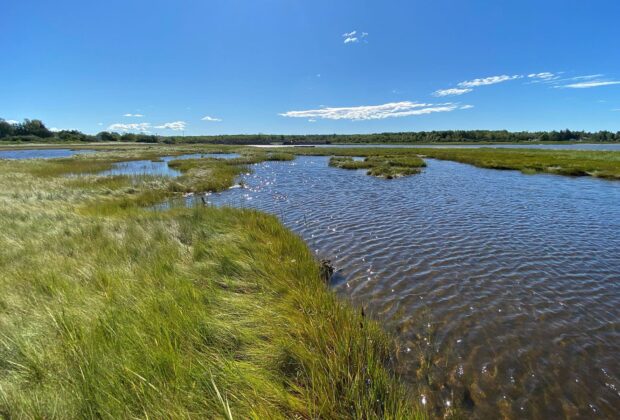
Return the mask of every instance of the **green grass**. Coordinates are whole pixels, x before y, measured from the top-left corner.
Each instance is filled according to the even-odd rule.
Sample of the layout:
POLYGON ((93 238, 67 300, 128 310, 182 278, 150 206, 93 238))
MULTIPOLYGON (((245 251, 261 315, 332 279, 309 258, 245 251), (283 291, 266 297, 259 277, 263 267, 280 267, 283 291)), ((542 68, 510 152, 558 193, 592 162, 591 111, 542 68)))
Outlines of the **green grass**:
POLYGON ((425 166, 424 161, 418 157, 413 155, 403 155, 399 156, 385 155, 372 155, 360 160, 355 160, 351 157, 330 157, 329 165, 337 168, 353 170, 362 169, 368 169, 367 173, 368 175, 390 179, 416 174, 420 172, 420 168, 425 166))
POLYGON ((44 161, 0 161, 0 418, 421 418, 430 415, 417 408, 410 393, 393 376, 390 366, 398 348, 379 326, 336 298, 320 279, 316 260, 301 239, 283 227, 276 218, 253 210, 205 207, 158 212, 141 208, 176 193, 175 182, 190 190, 224 188, 244 166, 215 159, 177 161, 172 164, 184 173, 175 180, 156 177, 102 177, 90 174, 88 163, 125 158, 129 152, 113 152, 87 158, 80 156, 63 163, 44 161), (80 177, 62 175, 75 172, 76 164, 85 169, 80 177))
POLYGON ((246 165, 234 165, 218 159, 185 159, 183 160, 174 160, 169 163, 169 167, 179 170, 184 174, 170 183, 170 190, 174 192, 216 192, 224 190, 232 185, 237 176, 249 170, 246 165))
POLYGON ((449 149, 427 148, 425 149, 414 149, 413 151, 422 155, 438 159, 450 160, 474 165, 479 167, 495 169, 510 169, 519 170, 525 173, 548 173, 572 176, 591 176, 612 179, 620 179, 620 152, 614 151, 549 150, 484 148, 474 149, 449 149))
MULTIPOLYGON (((426 157, 460 162, 491 169, 502 169, 519 170, 527 174, 542 173, 547 173, 570 176, 590 176, 611 179, 620 179, 620 151, 554 150, 530 149, 486 148, 471 148, 467 149, 449 148, 345 148, 340 149, 315 147, 317 148, 292 148, 276 149, 299 155, 330 156, 339 155, 332 158, 332 166, 341 167, 347 169, 369 169, 370 163, 364 162, 354 162, 346 157, 363 157, 368 161, 375 159, 379 162, 387 160, 392 167, 417 168, 424 166, 418 164, 426 157)), ((390 168, 385 168, 389 176, 390 168)), ((380 177, 382 169, 378 169, 380 177)), ((382 166, 378 164, 372 166, 382 166)))
POLYGON ((374 165, 366 160, 355 160, 351 157, 332 157, 329 161, 329 166, 335 167, 343 169, 355 170, 364 169, 369 169, 374 165))

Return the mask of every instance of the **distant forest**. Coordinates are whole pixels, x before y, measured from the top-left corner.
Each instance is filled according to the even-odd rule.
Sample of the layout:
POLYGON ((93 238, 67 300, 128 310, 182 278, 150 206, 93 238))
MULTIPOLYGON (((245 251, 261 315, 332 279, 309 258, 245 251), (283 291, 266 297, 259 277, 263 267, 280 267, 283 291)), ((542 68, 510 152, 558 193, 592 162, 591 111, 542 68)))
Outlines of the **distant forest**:
POLYGON ((12 123, 0 118, 0 142, 40 143, 71 142, 134 142, 176 144, 186 143, 235 144, 241 145, 258 144, 280 144, 293 145, 316 144, 351 143, 398 144, 403 143, 471 143, 476 142, 489 143, 558 142, 620 142, 620 131, 615 133, 608 131, 591 132, 566 130, 543 132, 511 132, 504 130, 464 130, 405 132, 339 135, 335 134, 319 135, 283 135, 263 134, 241 135, 183 136, 160 136, 148 134, 101 132, 95 135, 88 135, 75 130, 50 131, 41 120, 31 120, 27 119, 20 123, 12 123))

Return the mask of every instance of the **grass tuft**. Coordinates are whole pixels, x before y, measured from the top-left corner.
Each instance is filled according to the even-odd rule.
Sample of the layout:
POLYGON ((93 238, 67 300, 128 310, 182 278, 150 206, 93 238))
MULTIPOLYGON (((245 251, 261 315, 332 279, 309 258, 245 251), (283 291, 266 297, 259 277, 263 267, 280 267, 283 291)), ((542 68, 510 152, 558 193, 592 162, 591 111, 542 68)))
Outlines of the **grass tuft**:
POLYGON ((367 173, 368 175, 390 179, 417 174, 425 164, 421 158, 411 155, 396 156, 386 155, 372 155, 362 160, 355 160, 351 157, 331 157, 329 163, 330 166, 346 169, 354 170, 361 169, 368 169, 367 173))

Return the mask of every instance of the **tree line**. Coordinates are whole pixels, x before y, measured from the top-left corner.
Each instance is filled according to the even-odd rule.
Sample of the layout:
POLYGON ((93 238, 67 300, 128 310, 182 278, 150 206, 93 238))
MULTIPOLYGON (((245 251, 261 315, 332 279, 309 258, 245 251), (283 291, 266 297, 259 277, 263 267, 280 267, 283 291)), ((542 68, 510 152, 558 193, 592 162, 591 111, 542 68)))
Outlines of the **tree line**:
POLYGON ((50 131, 42 121, 26 119, 20 123, 8 122, 0 117, 0 141, 23 142, 132 142, 178 144, 186 143, 235 144, 241 145, 258 144, 274 144, 297 145, 310 144, 357 143, 395 144, 404 143, 470 143, 475 142, 488 143, 548 142, 620 142, 620 132, 602 131, 594 132, 568 130, 539 132, 510 132, 506 130, 459 130, 404 132, 365 134, 289 135, 256 134, 248 135, 177 136, 162 136, 140 133, 120 133, 104 131, 94 135, 85 134, 77 130, 50 131))

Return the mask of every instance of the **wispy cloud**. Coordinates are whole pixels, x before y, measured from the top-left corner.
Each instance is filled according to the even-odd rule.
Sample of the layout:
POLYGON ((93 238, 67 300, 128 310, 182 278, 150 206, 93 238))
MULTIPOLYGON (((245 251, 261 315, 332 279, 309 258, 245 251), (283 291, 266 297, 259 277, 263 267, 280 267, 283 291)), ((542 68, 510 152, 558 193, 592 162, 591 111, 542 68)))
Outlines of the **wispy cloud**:
POLYGON ((4 120, 8 123, 14 125, 14 124, 18 124, 20 122, 16 120, 12 120, 10 119, 8 120, 4 120))
POLYGON ((604 76, 603 74, 591 74, 593 75, 588 75, 578 76, 572 77, 568 79, 563 79, 566 80, 589 80, 596 79, 600 78, 604 76))
POLYGON ((473 91, 473 89, 469 88, 451 88, 449 89, 444 89, 438 90, 433 93, 433 96, 438 97, 442 97, 456 95, 460 95, 468 93, 473 91))
POLYGON ((620 81, 610 80, 590 80, 592 81, 587 81, 555 86, 555 87, 560 88, 568 88, 579 89, 588 88, 599 87, 603 86, 616 85, 620 84, 620 81))
POLYGON ((122 116, 127 117, 136 117, 140 118, 145 116, 142 114, 137 114, 127 113, 122 116))
POLYGON ((611 111, 618 112, 620 112, 620 108, 614 108, 616 109, 612 109, 611 111))
POLYGON ((145 133, 149 132, 151 127, 150 123, 115 123, 108 126, 108 130, 112 131, 135 132, 140 132, 145 133))
POLYGON ((474 108, 474 105, 465 104, 467 105, 460 106, 460 108, 458 109, 465 110, 466 110, 474 108))
POLYGON ((167 129, 176 131, 180 131, 185 130, 187 124, 183 121, 176 121, 174 122, 164 123, 160 125, 153 126, 152 124, 147 122, 141 123, 116 123, 109 126, 108 130, 112 131, 133 132, 150 133, 152 128, 163 129, 167 129))
POLYGON ((223 121, 219 118, 213 117, 206 115, 208 116, 204 116, 201 120, 203 121, 216 122, 220 122, 223 121))
POLYGON ((162 129, 168 129, 176 131, 181 131, 185 130, 187 123, 183 121, 177 121, 173 122, 165 123, 161 125, 155 126, 155 128, 162 129))
POLYGON ((318 109, 298 111, 289 111, 278 115, 286 117, 311 119, 350 120, 358 121, 365 120, 375 120, 389 118, 422 115, 440 112, 447 112, 454 111, 460 107, 456 104, 452 103, 436 104, 430 104, 405 101, 403 102, 396 102, 379 105, 347 107, 327 107, 318 109))
POLYGON ((363 40, 366 44, 367 42, 367 38, 369 34, 366 32, 362 32, 358 36, 358 32, 355 30, 350 32, 342 34, 344 44, 357 43, 361 41, 359 40, 363 40))
POLYGON ((524 77, 521 75, 500 75, 498 76, 494 76, 483 78, 479 78, 468 81, 463 81, 458 84, 459 87, 468 88, 490 85, 501 83, 507 81, 518 79, 524 77))
POLYGON ((551 72, 539 72, 541 73, 536 73, 528 74, 527 78, 533 79, 546 80, 550 80, 557 79, 559 76, 551 72))

